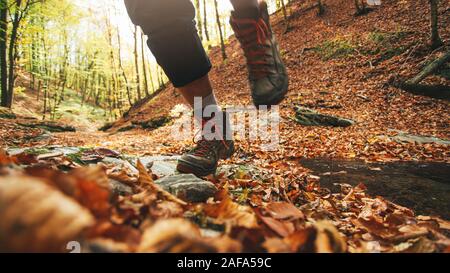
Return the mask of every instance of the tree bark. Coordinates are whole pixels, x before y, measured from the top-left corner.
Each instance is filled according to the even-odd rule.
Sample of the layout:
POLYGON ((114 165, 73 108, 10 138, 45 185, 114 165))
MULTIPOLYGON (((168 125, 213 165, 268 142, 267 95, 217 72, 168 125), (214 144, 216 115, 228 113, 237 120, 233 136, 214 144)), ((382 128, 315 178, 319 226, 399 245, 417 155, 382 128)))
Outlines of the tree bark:
POLYGON ((197 27, 200 39, 203 41, 203 33, 202 22, 201 9, 200 0, 195 0, 196 11, 196 15, 197 27))
POLYGON ((126 75, 125 71, 123 67, 121 56, 121 41, 120 32, 118 28, 117 29, 118 48, 118 56, 119 66, 121 70, 123 79, 124 79, 127 92, 128 100, 131 108, 132 104, 133 105, 130 88, 128 84, 128 79, 126 75))
POLYGON ((145 55, 145 47, 144 38, 144 34, 141 30, 141 54, 143 71, 144 81, 144 88, 146 96, 148 96, 150 95, 149 88, 147 72, 146 60, 145 55))
POLYGON ((141 92, 140 75, 139 65, 138 46, 138 29, 137 25, 135 25, 134 34, 134 41, 135 39, 134 48, 134 56, 135 62, 136 80, 136 89, 139 102, 142 98, 141 92))
POLYGON ((443 45, 443 43, 439 35, 438 16, 438 8, 439 0, 428 0, 430 1, 431 13, 431 47, 434 49, 438 48, 443 45))
POLYGON ((225 44, 222 29, 222 25, 220 19, 220 15, 218 7, 218 4, 217 0, 214 0, 215 12, 217 25, 219 32, 220 42, 221 46, 222 58, 224 60, 228 59, 227 58, 225 47, 225 44))
POLYGON ((206 0, 203 0, 203 20, 203 25, 205 37, 208 45, 208 49, 210 49, 211 48, 209 32, 208 28, 207 13, 207 4, 206 0))
POLYGON ((4 107, 8 107, 8 82, 7 61, 7 40, 8 26, 7 22, 8 6, 8 0, 1 0, 0 3, 0 70, 1 100, 0 105, 4 107))

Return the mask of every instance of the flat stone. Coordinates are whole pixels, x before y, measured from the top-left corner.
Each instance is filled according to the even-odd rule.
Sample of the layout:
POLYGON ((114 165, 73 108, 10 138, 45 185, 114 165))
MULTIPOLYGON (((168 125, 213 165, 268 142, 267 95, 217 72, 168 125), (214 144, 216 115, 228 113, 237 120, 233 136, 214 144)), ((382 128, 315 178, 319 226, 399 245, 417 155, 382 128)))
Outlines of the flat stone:
POLYGON ((176 169, 179 156, 154 156, 150 157, 143 157, 138 159, 143 163, 144 166, 151 166, 152 173, 160 177, 164 177, 173 175, 177 174, 177 170, 176 169))
POLYGON ((405 132, 397 130, 389 130, 395 132, 399 133, 395 136, 390 138, 393 140, 400 143, 407 143, 428 144, 433 144, 433 143, 437 144, 446 145, 450 145, 450 140, 446 140, 431 136, 426 136, 409 134, 405 132))
POLYGON ((342 118, 334 116, 322 114, 308 108, 302 107, 296 107, 296 111, 295 120, 299 123, 305 126, 322 126, 343 127, 347 127, 351 126, 355 124, 355 122, 349 119, 342 118))
POLYGON ((131 195, 133 194, 133 190, 131 187, 120 182, 112 179, 110 179, 109 182, 111 189, 112 192, 114 193, 122 196, 131 195))
POLYGON ((185 201, 194 203, 203 202, 214 196, 217 191, 217 189, 213 183, 203 180, 191 174, 183 174, 179 175, 168 176, 158 180, 154 182, 161 186, 165 190, 185 201))

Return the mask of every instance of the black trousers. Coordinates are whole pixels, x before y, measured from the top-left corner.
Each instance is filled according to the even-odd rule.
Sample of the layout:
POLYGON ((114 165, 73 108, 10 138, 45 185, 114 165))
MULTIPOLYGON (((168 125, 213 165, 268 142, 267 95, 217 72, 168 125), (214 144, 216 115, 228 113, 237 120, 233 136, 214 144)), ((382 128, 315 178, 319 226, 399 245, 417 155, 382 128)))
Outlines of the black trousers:
POLYGON ((163 69, 175 87, 182 87, 208 74, 211 69, 211 63, 203 47, 197 31, 195 20, 195 9, 190 0, 124 0, 130 17, 133 23, 141 27, 143 31, 148 37, 148 45, 158 63, 163 69))

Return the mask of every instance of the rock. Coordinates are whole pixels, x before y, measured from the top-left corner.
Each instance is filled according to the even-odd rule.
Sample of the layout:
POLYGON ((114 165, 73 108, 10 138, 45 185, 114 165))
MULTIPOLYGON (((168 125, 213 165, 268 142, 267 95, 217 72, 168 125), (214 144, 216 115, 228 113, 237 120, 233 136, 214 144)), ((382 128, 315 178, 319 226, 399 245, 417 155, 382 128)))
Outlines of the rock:
POLYGON ((396 136, 390 138, 393 140, 399 143, 407 143, 428 144, 432 144, 432 143, 444 145, 450 145, 450 140, 446 140, 435 137, 429 136, 415 135, 409 134, 405 132, 397 130, 389 130, 398 133, 396 136))
POLYGON ((131 195, 133 194, 133 190, 131 187, 120 182, 112 179, 109 179, 109 183, 111 188, 111 191, 114 193, 122 196, 131 195))
POLYGON ((343 127, 347 127, 351 126, 355 124, 355 122, 351 120, 333 116, 321 114, 308 108, 302 107, 296 107, 296 113, 295 120, 299 123, 305 126, 324 126, 343 127))
POLYGON ((0 107, 0 118, 7 119, 16 119, 17 117, 12 111, 11 109, 3 107, 0 107))
POLYGON ((132 123, 137 126, 141 126, 144 129, 153 130, 163 126, 167 124, 173 120, 169 117, 165 116, 160 116, 162 117, 158 117, 142 122, 138 122, 132 123))
POLYGON ((177 162, 180 156, 154 156, 150 157, 144 157, 140 158, 140 160, 144 165, 145 166, 152 166, 148 168, 151 169, 153 174, 158 175, 156 176, 162 177, 174 175, 178 172, 176 170, 177 162))
POLYGON ((166 177, 155 181, 155 183, 161 186, 165 190, 171 193, 179 198, 189 202, 195 203, 200 202, 204 202, 211 197, 213 197, 217 191, 217 189, 213 183, 203 180, 191 174, 183 174, 179 175, 175 175, 166 177))
POLYGON ((54 137, 49 132, 45 131, 43 133, 35 137, 30 139, 30 140, 38 142, 41 141, 46 141, 54 137))
POLYGON ((122 127, 117 130, 119 132, 125 132, 130 131, 134 129, 136 129, 139 127, 135 125, 128 125, 123 127, 122 127))
POLYGON ((114 123, 107 123, 105 124, 97 130, 101 131, 105 132, 112 128, 114 125, 114 123))

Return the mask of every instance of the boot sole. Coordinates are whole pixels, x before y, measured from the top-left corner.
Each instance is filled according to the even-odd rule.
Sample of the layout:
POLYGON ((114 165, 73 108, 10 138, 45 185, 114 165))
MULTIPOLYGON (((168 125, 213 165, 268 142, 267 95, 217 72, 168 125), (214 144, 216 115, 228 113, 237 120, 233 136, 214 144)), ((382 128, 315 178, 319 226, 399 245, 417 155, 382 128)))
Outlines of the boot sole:
POLYGON ((267 106, 269 107, 274 105, 278 105, 285 99, 288 92, 289 86, 289 79, 287 75, 282 87, 282 92, 278 94, 274 94, 273 96, 268 99, 266 98, 259 100, 254 97, 253 96, 254 104, 257 107, 263 106, 267 106))
MULTIPOLYGON (((217 165, 213 168, 205 168, 201 166, 191 164, 190 162, 184 161, 180 159, 177 166, 177 171, 184 174, 193 174, 198 177, 204 177, 213 174, 215 174, 217 170, 217 165)), ((235 151, 235 148, 233 143, 233 146, 229 149, 220 151, 219 156, 219 158, 223 160, 231 158, 235 151)))

